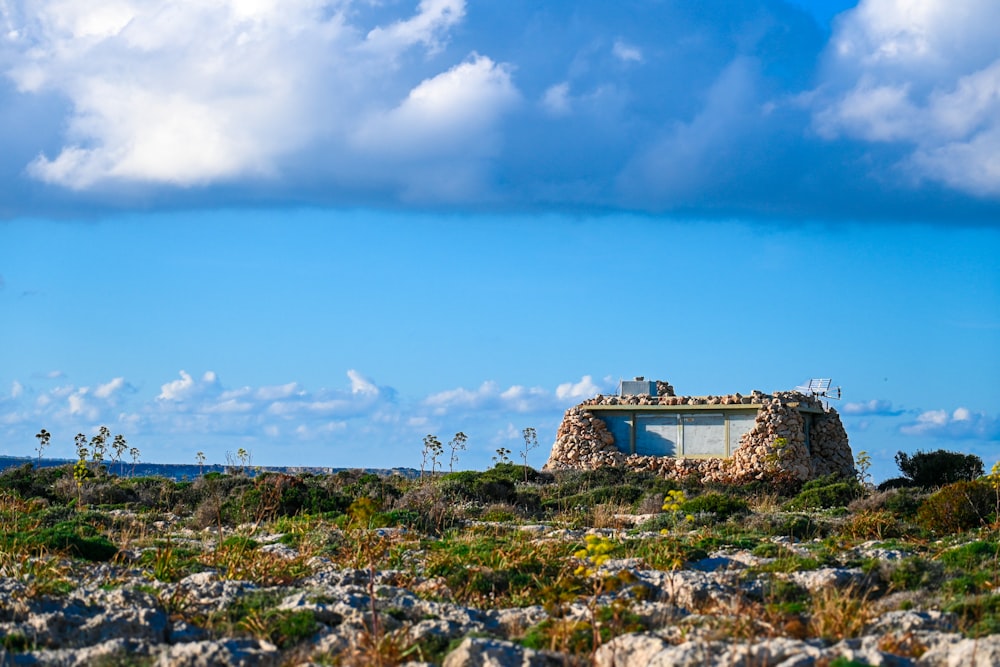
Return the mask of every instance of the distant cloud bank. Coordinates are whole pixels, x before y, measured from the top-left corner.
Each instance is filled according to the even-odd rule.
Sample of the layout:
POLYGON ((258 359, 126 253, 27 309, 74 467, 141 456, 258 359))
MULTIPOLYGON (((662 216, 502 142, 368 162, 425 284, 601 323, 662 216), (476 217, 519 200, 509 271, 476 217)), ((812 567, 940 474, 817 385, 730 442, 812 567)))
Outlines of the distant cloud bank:
POLYGON ((65 445, 55 456, 72 456, 72 438, 78 432, 90 433, 103 424, 138 441, 169 443, 157 455, 159 460, 177 460, 184 443, 197 442, 208 451, 233 438, 273 456, 284 446, 301 446, 312 452, 354 462, 346 465, 372 465, 373 452, 358 443, 373 441, 386 448, 385 457, 397 453, 405 466, 407 448, 412 450, 429 431, 447 435, 464 429, 480 448, 520 439, 520 427, 536 426, 543 435, 557 425, 565 408, 606 388, 585 375, 580 381, 560 384, 555 390, 517 385, 505 388, 489 380, 476 389, 457 388, 422 398, 401 399, 392 387, 379 385, 354 369, 347 371, 348 387, 310 390, 295 382, 270 386, 229 387, 211 370, 196 376, 181 369, 179 377, 162 383, 156 396, 144 396, 122 376, 94 386, 60 384, 46 388, 15 380, 0 398, 0 432, 9 448, 18 442, 25 448, 20 454, 30 453, 33 434, 42 426, 54 434, 53 445, 65 445), (524 421, 517 425, 510 423, 512 417, 524 421))
POLYGON ((934 437, 942 439, 1000 441, 1000 418, 981 412, 974 412, 962 406, 952 411, 932 410, 923 412, 913 421, 900 427, 901 432, 909 435, 934 437))
POLYGON ((0 4, 0 141, 6 147, 0 159, 0 216, 176 206, 282 205, 399 206, 462 210, 622 209, 696 216, 801 217, 844 219, 932 219, 995 224, 1000 217, 1000 61, 1000 5, 992 0, 928 0, 919 3, 867 0, 837 18, 829 35, 805 13, 777 0, 610 4, 593 0, 545 5, 518 0, 498 5, 450 0, 217 2, 126 0, 102 5, 74 0, 13 1, 0 4))

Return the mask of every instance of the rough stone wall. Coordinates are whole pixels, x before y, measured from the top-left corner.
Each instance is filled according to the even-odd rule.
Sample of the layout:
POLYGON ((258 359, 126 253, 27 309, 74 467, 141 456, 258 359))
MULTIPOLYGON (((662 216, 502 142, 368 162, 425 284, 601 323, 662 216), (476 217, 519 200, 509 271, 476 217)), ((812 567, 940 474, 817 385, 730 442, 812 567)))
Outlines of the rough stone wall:
POLYGON ((852 453, 847 434, 837 412, 832 409, 823 415, 816 415, 811 430, 811 446, 814 469, 817 476, 836 473, 846 476, 852 476, 856 473, 852 453))
MULTIPOLYGON (((758 413, 754 427, 741 438, 739 447, 732 453, 731 477, 733 482, 743 482, 785 476, 801 481, 814 477, 814 466, 805 444, 804 419, 801 413, 778 396, 764 403, 758 413)), ((807 398, 797 394, 796 398, 807 398)))
POLYGON ((668 383, 657 381, 658 396, 598 396, 568 410, 557 432, 556 440, 545 469, 592 469, 604 466, 618 466, 653 472, 667 478, 679 479, 695 474, 705 481, 733 483, 788 477, 801 481, 832 473, 854 476, 855 468, 847 436, 836 410, 828 409, 821 413, 812 413, 813 422, 810 432, 810 452, 805 445, 804 418, 798 407, 823 408, 823 404, 815 397, 793 392, 777 392, 767 395, 755 390, 748 396, 737 394, 701 397, 677 397, 668 383), (744 435, 730 458, 686 458, 628 455, 618 449, 604 421, 586 408, 596 405, 730 405, 735 404, 761 404, 754 427, 744 435))
POLYGON ((581 406, 575 406, 567 411, 557 432, 556 441, 544 469, 565 469, 569 468, 594 469, 605 466, 616 466, 623 465, 627 455, 617 449, 614 443, 614 438, 603 421, 581 406))

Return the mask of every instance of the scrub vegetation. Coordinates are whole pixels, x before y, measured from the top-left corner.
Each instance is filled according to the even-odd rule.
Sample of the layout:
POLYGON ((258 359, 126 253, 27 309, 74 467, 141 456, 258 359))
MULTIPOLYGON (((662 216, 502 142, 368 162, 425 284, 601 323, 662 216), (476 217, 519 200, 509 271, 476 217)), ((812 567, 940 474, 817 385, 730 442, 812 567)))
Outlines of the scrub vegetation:
MULTIPOLYGON (((598 646, 624 633, 655 630, 669 624, 725 638, 793 637, 835 641, 860 635, 874 615, 897 609, 942 610, 955 615, 959 631, 972 638, 1000 632, 1000 464, 989 475, 919 487, 920 472, 905 469, 913 485, 879 490, 859 479, 824 477, 790 489, 761 482, 738 487, 704 484, 693 478, 679 482, 615 468, 547 473, 503 460, 487 471, 440 472, 444 446, 426 441, 428 464, 418 479, 350 471, 327 475, 260 472, 252 477, 246 465, 180 482, 162 478, 121 476, 122 465, 80 455, 84 464, 42 469, 31 463, 0 473, 0 577, 26 583, 17 594, 30 598, 63 596, 99 569, 107 587, 126 586, 122 571, 140 571, 169 617, 217 637, 255 637, 278 646, 290 664, 307 658, 331 664, 393 664, 417 659, 439 664, 455 642, 408 638, 406 613, 384 606, 378 591, 386 575, 422 597, 487 610, 541 606, 546 613, 537 623, 505 629, 502 637, 532 648, 558 651, 576 664, 586 664, 598 646), (319 657, 309 654, 313 641, 341 619, 305 608, 280 608, 277 602, 323 566, 356 570, 366 592, 365 630, 350 643, 319 657), (712 598, 690 603, 696 615, 664 619, 641 611, 651 591, 633 572, 638 568, 673 574, 720 554, 745 553, 748 566, 732 574, 738 594, 724 603, 712 598), (259 588, 209 612, 158 587, 207 571, 227 581, 250 582, 259 588), (851 585, 810 591, 790 575, 830 568, 852 568, 862 573, 851 585)), ((4 640, 4 650, 17 653, 33 649, 28 639, 11 633, 4 640)), ((920 649, 887 634, 884 645, 910 658, 920 649)), ((449 442, 450 453, 465 446, 463 436, 449 442)))

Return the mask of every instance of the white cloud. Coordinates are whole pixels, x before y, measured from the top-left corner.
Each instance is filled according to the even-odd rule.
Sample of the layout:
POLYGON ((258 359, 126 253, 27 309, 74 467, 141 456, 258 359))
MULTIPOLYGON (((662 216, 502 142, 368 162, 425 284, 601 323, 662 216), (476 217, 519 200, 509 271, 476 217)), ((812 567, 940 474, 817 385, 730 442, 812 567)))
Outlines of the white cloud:
POLYGON ((123 377, 117 377, 107 383, 98 386, 94 393, 94 397, 105 399, 109 398, 118 391, 125 387, 125 381, 123 377))
POLYGON ((511 411, 521 413, 541 412, 549 410, 558 410, 600 393, 600 387, 594 383, 591 376, 586 375, 578 382, 563 383, 557 386, 554 392, 538 387, 527 387, 516 384, 503 390, 496 382, 486 381, 474 390, 460 388, 444 391, 427 397, 423 402, 437 415, 450 414, 457 411, 489 410, 494 411, 511 411))
POLYGON ((578 402, 588 398, 591 398, 602 392, 602 388, 594 383, 592 376, 586 374, 578 383, 564 383, 557 386, 555 394, 557 398, 562 401, 573 401, 578 402))
POLYGON ((571 113, 571 99, 569 93, 570 87, 568 82, 560 82, 549 87, 545 92, 542 99, 542 107, 549 113, 555 116, 563 116, 571 113))
POLYGON ((880 416, 897 416, 903 413, 902 410, 894 408, 891 401, 880 399, 872 399, 867 401, 853 402, 844 403, 841 412, 846 415, 859 416, 875 415, 880 416))
POLYGON ((180 370, 180 379, 169 382, 161 386, 161 393, 157 396, 158 400, 178 403, 206 393, 210 391, 219 392, 218 380, 214 372, 210 371, 205 372, 200 381, 196 381, 186 371, 180 370))
POLYGON ((341 387, 310 389, 297 382, 229 388, 212 370, 196 375, 181 370, 177 379, 161 383, 145 398, 124 376, 87 386, 63 385, 35 395, 28 386, 18 395, 1 397, 0 434, 12 442, 29 441, 41 426, 54 434, 51 456, 72 457, 72 433, 91 432, 105 424, 144 450, 155 445, 155 451, 142 457, 163 462, 192 460, 197 449, 220 461, 224 453, 240 446, 254 450, 261 464, 366 465, 419 465, 420 442, 427 433, 449 434, 464 431, 469 437, 469 451, 462 456, 463 465, 486 466, 498 445, 520 440, 520 430, 512 425, 518 421, 536 426, 541 447, 532 454, 532 465, 542 464, 565 407, 601 390, 590 376, 558 385, 554 390, 518 385, 503 387, 488 380, 475 389, 458 388, 429 396, 398 400, 395 391, 351 368, 341 387), (293 463, 290 447, 301 447, 293 463))
POLYGON ((512 410, 519 412, 529 412, 537 410, 550 400, 551 394, 540 388, 531 388, 515 385, 502 392, 499 397, 503 409, 512 410))
POLYGON ((474 54, 470 59, 437 76, 423 81, 411 90, 406 98, 394 109, 373 115, 362 124, 354 139, 356 144, 367 150, 398 158, 444 154, 460 157, 469 153, 475 155, 495 152, 495 139, 482 132, 493 125, 497 118, 516 103, 519 97, 507 68, 485 56, 474 54))
POLYGON ((386 27, 374 27, 366 37, 366 48, 377 51, 388 51, 394 53, 412 45, 421 44, 433 51, 440 49, 446 29, 456 24, 463 18, 465 10, 465 0, 421 0, 416 15, 408 19, 398 21, 386 27))
POLYGON ((896 0, 864 0, 857 8, 842 15, 830 44, 823 85, 819 89, 813 117, 817 131, 826 138, 847 137, 873 142, 890 142, 905 145, 909 152, 898 168, 918 179, 932 180, 979 197, 1000 196, 1000 42, 996 37, 996 26, 1000 24, 1000 4, 990 0, 962 0, 947 3, 936 0, 921 0, 903 3, 896 0))
POLYGON ((624 62, 634 62, 639 63, 643 62, 643 56, 640 49, 625 42, 619 39, 615 41, 612 51, 616 58, 624 62))
POLYGON ((379 389, 374 383, 355 370, 351 369, 346 372, 351 382, 351 393, 374 396, 379 394, 379 389))
POLYGON ((901 432, 908 435, 953 439, 1000 440, 1000 418, 981 412, 974 412, 962 406, 950 412, 941 409, 926 411, 917 416, 916 420, 899 428, 901 432))
POLYGON ((292 382, 282 385, 260 387, 254 391, 256 399, 264 401, 272 401, 291 397, 297 395, 304 395, 304 392, 298 383, 292 382))
POLYGON ((443 414, 449 410, 458 408, 469 409, 478 409, 494 403, 501 392, 498 386, 494 381, 485 381, 477 390, 471 390, 460 388, 439 392, 428 397, 424 400, 425 404, 433 408, 436 414, 443 414))
POLYGON ((321 2, 285 4, 230 1, 161 3, 142 0, 95 5, 71 0, 43 0, 34 7, 20 42, 23 49, 7 72, 23 91, 52 90, 67 96, 73 104, 66 143, 54 158, 40 154, 28 169, 39 179, 80 190, 107 181, 146 181, 188 186, 241 175, 266 173, 284 151, 303 145, 314 127, 301 117, 311 97, 306 80, 316 78, 315 68, 294 51, 319 53, 338 37, 338 15, 320 21, 321 2))
POLYGON ((411 48, 422 48, 429 58, 443 47, 450 31, 465 15, 463 0, 422 0, 411 17, 364 29, 361 25, 364 2, 313 0, 291 3, 224 0, 209 3, 186 0, 165 4, 148 0, 119 1, 95 5, 77 0, 40 0, 28 9, 5 13, 22 23, 5 72, 23 92, 56 92, 73 104, 63 145, 55 154, 38 154, 27 170, 39 180, 77 190, 93 189, 106 184, 137 182, 189 187, 244 178, 276 178, 283 158, 324 142, 331 167, 356 165, 369 149, 391 153, 403 146, 403 153, 439 149, 442 141, 470 141, 504 111, 514 90, 506 68, 481 55, 424 80, 401 103, 396 92, 414 75, 397 67, 398 58, 411 48), (359 120, 383 118, 372 139, 360 143, 361 154, 345 154, 349 139, 366 133, 359 120), (396 144, 378 145, 378 130, 391 131, 396 144))

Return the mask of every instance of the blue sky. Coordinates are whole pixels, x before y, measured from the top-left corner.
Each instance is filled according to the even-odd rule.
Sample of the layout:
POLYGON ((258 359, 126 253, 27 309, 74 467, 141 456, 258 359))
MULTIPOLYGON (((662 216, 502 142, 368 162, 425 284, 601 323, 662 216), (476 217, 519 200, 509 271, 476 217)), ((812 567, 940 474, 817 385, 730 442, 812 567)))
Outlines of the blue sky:
POLYGON ((122 2, 91 4, 53 1, 0 3, 0 431, 0 453, 30 455, 39 427, 54 433, 50 455, 71 457, 73 435, 105 425, 126 435, 148 461, 191 462, 200 450, 214 463, 243 446, 259 465, 417 466, 423 435, 470 435, 462 467, 487 468, 497 447, 519 448, 521 428, 537 427, 541 444, 528 461, 542 465, 564 409, 633 375, 666 379, 684 394, 787 390, 811 376, 830 376, 843 387, 842 411, 854 449, 873 454, 877 479, 895 475, 894 452, 944 448, 977 453, 991 466, 1000 444, 1000 166, 1000 48, 994 40, 1000 9, 994 2, 868 2, 536 3, 442 0, 370 2, 122 2))

